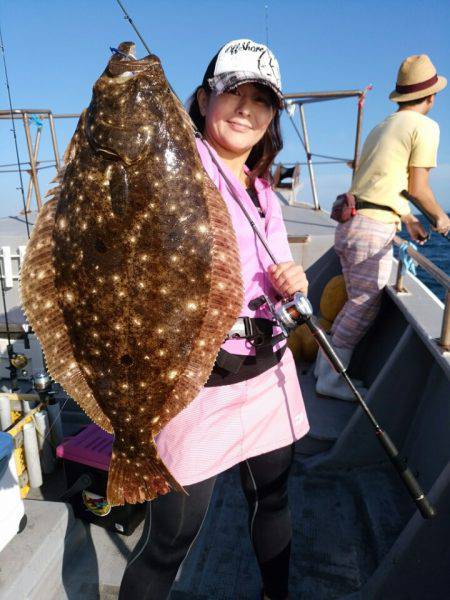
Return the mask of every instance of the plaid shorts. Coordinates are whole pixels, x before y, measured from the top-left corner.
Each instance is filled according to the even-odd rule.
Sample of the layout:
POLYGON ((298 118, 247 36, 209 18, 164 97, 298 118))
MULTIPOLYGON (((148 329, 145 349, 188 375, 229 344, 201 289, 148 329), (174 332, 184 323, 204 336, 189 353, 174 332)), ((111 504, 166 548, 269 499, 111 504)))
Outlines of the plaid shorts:
POLYGON ((337 226, 335 236, 335 249, 340 259, 347 290, 348 300, 334 321, 332 329, 332 342, 339 347, 353 348, 368 330, 376 317, 380 306, 382 291, 389 279, 392 266, 392 241, 396 231, 396 225, 383 223, 362 215, 358 214, 345 223, 337 226))

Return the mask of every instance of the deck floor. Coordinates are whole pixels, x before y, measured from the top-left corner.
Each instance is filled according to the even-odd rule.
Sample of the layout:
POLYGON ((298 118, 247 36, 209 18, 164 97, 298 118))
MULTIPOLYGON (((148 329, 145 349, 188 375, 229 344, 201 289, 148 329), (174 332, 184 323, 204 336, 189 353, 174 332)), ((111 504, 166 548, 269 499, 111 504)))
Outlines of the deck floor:
MULTIPOLYGON (((294 467, 290 481, 290 495, 293 529, 293 540, 290 583, 292 599, 330 600, 341 598, 360 589, 398 534, 411 511, 410 503, 389 466, 350 472, 334 473, 319 472, 305 473, 298 462, 294 467)), ((240 488, 238 470, 233 468, 221 477, 217 483, 211 507, 202 531, 195 546, 186 560, 171 595, 171 600, 257 600, 260 592, 260 582, 257 564, 249 541, 246 505, 240 488)))

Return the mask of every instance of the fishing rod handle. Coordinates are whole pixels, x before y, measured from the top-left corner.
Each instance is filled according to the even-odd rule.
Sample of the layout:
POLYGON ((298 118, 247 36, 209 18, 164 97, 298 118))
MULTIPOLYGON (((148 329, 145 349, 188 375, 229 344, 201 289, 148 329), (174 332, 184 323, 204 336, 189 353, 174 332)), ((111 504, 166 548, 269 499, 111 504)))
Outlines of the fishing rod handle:
POLYGON ((376 434, 379 440, 403 481, 411 497, 415 503, 419 511, 424 519, 429 519, 436 516, 436 512, 434 508, 429 502, 419 484, 403 458, 400 455, 394 443, 385 431, 380 429, 376 434))
POLYGON ((334 350, 322 328, 316 323, 315 317, 311 316, 306 322, 306 323, 312 334, 316 340, 319 346, 323 351, 328 360, 331 364, 337 373, 341 374, 346 371, 344 366, 334 350))

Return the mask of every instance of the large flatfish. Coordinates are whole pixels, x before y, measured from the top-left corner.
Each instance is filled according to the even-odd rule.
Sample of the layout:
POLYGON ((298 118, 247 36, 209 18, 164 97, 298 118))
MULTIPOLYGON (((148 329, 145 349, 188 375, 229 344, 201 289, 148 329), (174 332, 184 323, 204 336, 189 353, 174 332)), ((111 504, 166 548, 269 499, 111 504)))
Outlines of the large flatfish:
POLYGON ((125 42, 119 46, 120 53, 110 59, 106 69, 94 85, 92 101, 80 120, 65 155, 65 171, 52 199, 40 211, 28 245, 20 279, 24 309, 43 349, 49 373, 80 405, 96 424, 115 435, 106 496, 112 505, 141 502, 173 489, 182 489, 158 456, 154 439, 163 426, 193 400, 207 380, 224 337, 241 311, 243 299, 240 260, 235 235, 224 200, 205 172, 196 149, 194 135, 188 117, 169 86, 158 58, 152 54, 139 61, 132 58, 133 44, 125 42))

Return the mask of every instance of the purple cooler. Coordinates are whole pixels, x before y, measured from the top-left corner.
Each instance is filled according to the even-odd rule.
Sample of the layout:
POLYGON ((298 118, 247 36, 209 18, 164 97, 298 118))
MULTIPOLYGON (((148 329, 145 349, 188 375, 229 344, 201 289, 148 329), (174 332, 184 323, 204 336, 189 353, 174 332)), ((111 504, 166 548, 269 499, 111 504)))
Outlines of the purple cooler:
POLYGON ((63 459, 68 489, 62 499, 70 502, 77 517, 89 522, 120 533, 126 535, 130 535, 142 520, 145 513, 145 503, 134 505, 127 504, 123 506, 111 507, 106 500, 106 489, 113 442, 113 437, 94 424, 90 424, 82 432, 59 445, 57 449, 57 455, 63 459))

